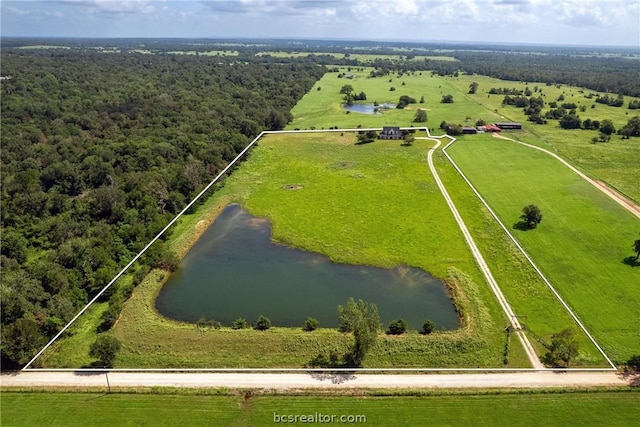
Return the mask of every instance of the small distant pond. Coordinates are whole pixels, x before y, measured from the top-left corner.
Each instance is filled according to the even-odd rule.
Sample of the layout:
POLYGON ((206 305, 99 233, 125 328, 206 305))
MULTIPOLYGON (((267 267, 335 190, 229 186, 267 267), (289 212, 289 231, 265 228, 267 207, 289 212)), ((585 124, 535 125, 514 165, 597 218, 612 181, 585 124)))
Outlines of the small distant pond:
POLYGON ((397 107, 395 104, 380 104, 376 106, 373 104, 354 104, 350 105, 346 104, 342 104, 345 110, 358 113, 369 114, 380 114, 382 111, 390 109, 397 107))
POLYGON ((273 325, 300 327, 308 316, 315 317, 323 327, 338 327, 337 305, 344 305, 349 297, 377 304, 382 321, 385 326, 393 319, 403 317, 412 329, 420 329, 426 319, 434 320, 438 329, 456 329, 458 325, 457 315, 443 283, 420 269, 405 267, 387 269, 358 265, 335 264, 324 256, 275 244, 270 240, 271 228, 267 220, 254 217, 237 205, 228 206, 197 242, 184 259, 181 268, 170 277, 156 299, 156 308, 163 315, 180 321, 195 322, 202 318, 221 321, 225 325, 229 325, 240 316, 253 323, 261 313, 269 318, 273 325))

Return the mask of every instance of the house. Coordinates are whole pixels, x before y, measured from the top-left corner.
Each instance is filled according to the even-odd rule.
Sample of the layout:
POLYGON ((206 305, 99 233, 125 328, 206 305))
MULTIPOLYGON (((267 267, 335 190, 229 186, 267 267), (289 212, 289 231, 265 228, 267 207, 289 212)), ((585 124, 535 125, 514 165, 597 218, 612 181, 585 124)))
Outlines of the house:
POLYGON ((462 127, 462 133, 465 134, 477 134, 478 132, 478 130, 474 127, 470 127, 466 126, 468 127, 462 127))
POLYGON ((488 124, 484 126, 487 133, 488 132, 500 132, 501 130, 499 127, 492 124, 488 124))
POLYGON ((520 123, 512 122, 506 122, 502 123, 495 123, 493 124, 503 130, 508 129, 522 129, 522 125, 520 123))
POLYGON ((398 127, 394 127, 384 126, 382 132, 378 135, 378 139, 391 140, 399 140, 404 139, 404 131, 400 130, 400 128, 398 127))

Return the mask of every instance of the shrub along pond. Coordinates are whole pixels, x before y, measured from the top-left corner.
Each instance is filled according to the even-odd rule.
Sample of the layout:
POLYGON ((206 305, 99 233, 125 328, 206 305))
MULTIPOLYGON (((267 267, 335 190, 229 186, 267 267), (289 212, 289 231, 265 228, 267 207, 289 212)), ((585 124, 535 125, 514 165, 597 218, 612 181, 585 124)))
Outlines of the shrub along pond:
POLYGON ((156 298, 156 309, 168 318, 194 323, 203 318, 219 321, 228 326, 238 317, 243 317, 252 323, 261 313, 269 318, 275 326, 301 327, 308 316, 319 319, 321 327, 338 327, 337 305, 344 305, 350 296, 377 304, 382 321, 385 326, 395 318, 404 318, 411 329, 420 329, 426 318, 434 321, 439 329, 455 330, 458 326, 457 314, 442 282, 420 269, 401 266, 389 269, 358 265, 335 264, 324 256, 276 244, 270 240, 271 228, 267 220, 252 216, 235 203, 227 207, 193 247, 184 259, 181 268, 171 276, 156 298))

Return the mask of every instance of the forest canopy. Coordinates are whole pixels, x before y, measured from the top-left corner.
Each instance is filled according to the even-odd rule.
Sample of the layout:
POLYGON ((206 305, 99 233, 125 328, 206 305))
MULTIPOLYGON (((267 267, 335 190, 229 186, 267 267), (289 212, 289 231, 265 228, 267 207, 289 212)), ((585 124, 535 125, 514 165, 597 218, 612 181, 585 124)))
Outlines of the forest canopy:
MULTIPOLYGON (((29 51, 2 49, 2 74, 12 78, 2 80, 1 229, 1 308, 3 365, 23 365, 48 340, 183 208, 216 175, 262 130, 281 130, 291 119, 290 110, 324 73, 324 68, 313 64, 248 64, 208 57, 104 53, 67 50, 29 51)), ((157 241, 121 287, 108 293, 109 308, 102 322, 107 329, 116 318, 123 301, 151 267, 175 269, 179 261, 162 241, 157 241)))

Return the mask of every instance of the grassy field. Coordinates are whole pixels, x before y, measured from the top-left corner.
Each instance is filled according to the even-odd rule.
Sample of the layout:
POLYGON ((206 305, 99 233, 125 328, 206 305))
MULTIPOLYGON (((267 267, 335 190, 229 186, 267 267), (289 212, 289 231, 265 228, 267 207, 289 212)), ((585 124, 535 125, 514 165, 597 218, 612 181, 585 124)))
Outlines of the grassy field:
POLYGON ((192 51, 171 51, 166 53, 172 54, 181 55, 189 55, 212 56, 239 56, 239 52, 236 50, 213 50, 209 51, 202 52, 192 51))
MULTIPOLYGON (((431 76, 428 71, 400 77, 396 75, 374 78, 368 78, 371 69, 366 68, 357 72, 355 66, 350 73, 356 77, 352 80, 337 77, 338 73, 327 73, 301 101, 292 110, 295 118, 288 128, 293 129, 340 127, 378 127, 386 125, 411 126, 417 107, 426 109, 428 116, 427 126, 435 130, 442 121, 472 125, 480 118, 488 122, 504 120, 520 121, 525 124, 525 129, 517 134, 519 139, 557 152, 593 178, 604 181, 635 201, 640 203, 640 188, 636 170, 640 160, 640 150, 635 150, 636 140, 622 140, 620 136, 614 135, 610 143, 591 144, 591 140, 599 131, 583 130, 565 130, 559 127, 557 120, 551 120, 545 125, 538 125, 528 122, 523 110, 510 106, 502 106, 503 95, 489 95, 488 91, 493 87, 538 90, 533 96, 542 96, 547 103, 556 100, 562 95, 566 97, 563 102, 573 102, 586 108, 585 112, 577 111, 581 119, 611 120, 617 129, 626 124, 627 120, 640 112, 626 108, 629 101, 637 98, 625 97, 625 106, 618 108, 595 103, 595 95, 602 94, 591 90, 563 85, 549 86, 542 83, 511 82, 479 75, 452 77, 431 76), (347 114, 342 105, 342 97, 339 93, 341 87, 346 84, 352 85, 357 93, 364 91, 367 95, 367 103, 397 103, 400 95, 407 95, 419 100, 421 96, 425 96, 425 104, 413 104, 404 110, 392 109, 378 115, 370 115, 354 113, 347 114), (441 104, 440 100, 444 94, 453 94, 454 104, 441 104), (480 85, 475 95, 468 94, 470 82, 476 82, 480 85), (396 90, 390 92, 392 85, 396 90)), ((340 72, 347 72, 347 67, 342 67, 340 72)), ((542 112, 550 110, 547 105, 542 112)))
MULTIPOLYGON (((422 108, 427 111, 429 128, 437 128, 441 121, 465 123, 482 118, 486 120, 497 120, 501 116, 490 112, 473 100, 467 98, 446 79, 436 76, 432 77, 428 71, 400 77, 395 75, 373 78, 368 78, 371 69, 366 68, 362 71, 351 71, 355 79, 338 78, 338 73, 334 72, 326 73, 324 77, 316 83, 310 92, 301 99, 292 111, 294 119, 287 129, 328 128, 334 126, 344 128, 361 126, 366 127, 380 127, 384 125, 411 126, 417 109, 422 108), (356 93, 365 92, 367 96, 365 103, 391 103, 396 104, 401 96, 406 95, 419 100, 423 95, 426 102, 413 104, 403 110, 391 109, 377 115, 370 114, 346 113, 340 92, 341 87, 347 84, 352 85, 356 93), (454 95, 454 104, 441 104, 442 95, 454 95), (395 87, 394 92, 389 89, 395 87)), ((340 71, 347 72, 344 66, 340 71)))
MULTIPOLYGON (((525 123, 525 130, 518 133, 517 139, 549 149, 568 159, 573 165, 594 178, 604 181, 640 204, 640 185, 638 185, 638 164, 640 164, 640 150, 636 149, 637 139, 622 140, 620 136, 614 135, 609 143, 591 144, 592 137, 598 136, 599 132, 594 130, 565 130, 560 127, 557 120, 549 120, 547 125, 537 125, 529 122, 521 109, 510 106, 501 106, 504 95, 489 95, 488 90, 493 87, 504 87, 524 90, 527 85, 532 92, 537 85, 539 91, 533 96, 542 96, 547 103, 556 100, 563 94, 566 100, 557 103, 572 102, 587 109, 583 112, 577 111, 581 119, 602 120, 607 119, 612 121, 617 129, 625 125, 629 118, 640 114, 640 110, 629 110, 627 106, 630 100, 639 99, 627 96, 623 107, 613 107, 595 102, 595 96, 590 99, 586 96, 605 94, 587 89, 563 85, 549 86, 542 84, 504 81, 484 76, 462 75, 458 78, 446 78, 447 82, 465 97, 490 112, 497 113, 504 119, 518 121, 525 123), (466 94, 472 81, 479 83, 478 92, 474 95, 466 94)), ((550 109, 546 105, 542 112, 550 109)))
MULTIPOLYGON (((514 311, 526 328, 529 339, 539 355, 544 355, 547 350, 544 345, 550 343, 551 335, 568 327, 575 327, 575 322, 557 300, 550 290, 484 206, 441 152, 437 152, 433 159, 440 176, 489 266, 503 293, 514 311)), ((579 355, 574 362, 574 366, 605 366, 606 361, 597 349, 584 333, 575 330, 579 345, 579 355)))
POLYGON ((387 426, 392 425, 464 425, 485 426, 592 425, 625 426, 635 425, 640 417, 639 393, 633 390, 557 393, 507 392, 499 394, 440 394, 436 391, 426 395, 397 397, 383 396, 256 396, 246 402, 241 395, 160 394, 15 392, 4 390, 2 394, 2 422, 4 426, 83 426, 89 424, 93 426, 134 425, 166 426, 179 425, 195 426, 200 425, 249 426, 274 425, 274 416, 305 415, 335 415, 338 424, 341 416, 351 417, 355 425, 356 415, 359 424, 387 426))
POLYGON ((448 151, 474 185, 509 228, 518 221, 522 207, 528 204, 538 204, 545 218, 537 229, 524 231, 515 228, 512 232, 530 254, 611 357, 620 362, 640 351, 640 334, 635 326, 640 310, 640 293, 637 288, 639 280, 633 268, 622 261, 632 255, 631 244, 636 239, 640 223, 635 217, 554 159, 543 153, 514 143, 493 138, 489 135, 476 135, 457 142, 448 151))

